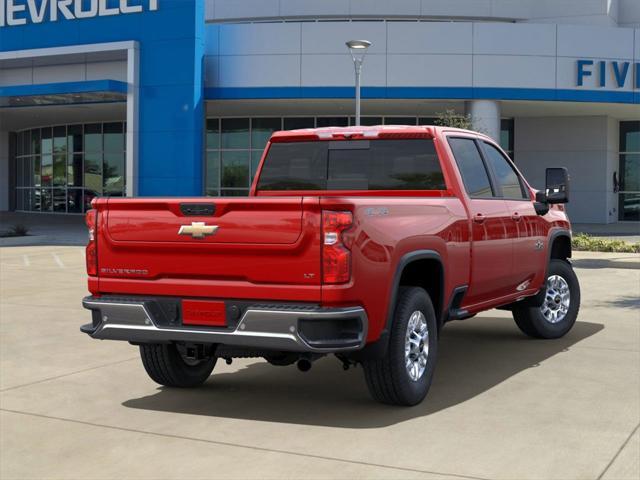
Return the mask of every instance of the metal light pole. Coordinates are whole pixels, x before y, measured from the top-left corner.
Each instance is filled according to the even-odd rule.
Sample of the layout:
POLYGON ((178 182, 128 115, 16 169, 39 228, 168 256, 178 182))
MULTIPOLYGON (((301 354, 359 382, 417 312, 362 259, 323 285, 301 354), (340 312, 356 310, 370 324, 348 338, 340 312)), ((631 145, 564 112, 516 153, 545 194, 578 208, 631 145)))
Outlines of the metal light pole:
POLYGON ((360 91, 360 80, 362 67, 368 47, 371 46, 371 42, 364 40, 351 40, 345 43, 351 54, 354 63, 355 71, 355 98, 356 104, 355 123, 356 127, 360 125, 361 100, 360 91))

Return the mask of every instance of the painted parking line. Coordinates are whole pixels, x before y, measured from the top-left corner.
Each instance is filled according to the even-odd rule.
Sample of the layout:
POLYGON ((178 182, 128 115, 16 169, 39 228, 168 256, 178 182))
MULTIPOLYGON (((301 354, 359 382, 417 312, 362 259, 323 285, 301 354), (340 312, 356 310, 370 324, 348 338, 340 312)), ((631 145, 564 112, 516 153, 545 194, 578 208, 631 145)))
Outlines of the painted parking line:
POLYGON ((23 263, 25 267, 29 267, 31 264, 30 260, 28 255, 24 254, 26 255, 23 255, 23 263))
POLYGON ((59 256, 55 253, 51 253, 51 255, 56 263, 60 268, 65 268, 65 265, 59 256))

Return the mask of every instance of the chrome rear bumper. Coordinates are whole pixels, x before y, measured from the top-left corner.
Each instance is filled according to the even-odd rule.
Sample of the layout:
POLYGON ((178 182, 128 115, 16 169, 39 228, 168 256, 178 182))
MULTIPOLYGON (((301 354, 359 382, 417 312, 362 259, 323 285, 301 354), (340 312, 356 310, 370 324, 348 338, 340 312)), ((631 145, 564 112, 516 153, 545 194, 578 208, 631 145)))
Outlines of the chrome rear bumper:
POLYGON ((183 326, 178 324, 173 326, 161 325, 151 313, 150 303, 153 299, 128 299, 101 297, 85 297, 82 305, 93 312, 93 323, 82 326, 80 330, 96 339, 122 340, 134 343, 159 343, 176 341, 209 344, 219 344, 261 348, 269 350, 324 353, 358 350, 365 345, 367 331, 367 317, 363 307, 333 308, 282 306, 249 306, 243 311, 236 325, 226 328, 183 326))

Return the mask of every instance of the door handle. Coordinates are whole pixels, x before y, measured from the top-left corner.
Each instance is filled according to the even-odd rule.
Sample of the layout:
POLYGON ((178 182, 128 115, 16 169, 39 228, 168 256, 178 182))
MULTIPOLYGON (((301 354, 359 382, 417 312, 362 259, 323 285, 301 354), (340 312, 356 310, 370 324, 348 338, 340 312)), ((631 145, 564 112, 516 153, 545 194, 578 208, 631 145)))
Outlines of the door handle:
POLYGON ((480 224, 484 222, 486 218, 482 213, 477 213, 473 218, 473 219, 475 222, 480 224))
POLYGON ((523 218, 516 212, 511 216, 512 220, 517 221, 519 221, 523 218))

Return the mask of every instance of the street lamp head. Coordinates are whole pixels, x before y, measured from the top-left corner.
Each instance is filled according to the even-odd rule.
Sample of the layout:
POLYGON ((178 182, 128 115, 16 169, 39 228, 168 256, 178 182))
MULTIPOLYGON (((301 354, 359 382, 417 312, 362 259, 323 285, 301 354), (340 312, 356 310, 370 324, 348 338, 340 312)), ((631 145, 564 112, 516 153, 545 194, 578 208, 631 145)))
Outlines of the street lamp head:
POLYGON ((366 40, 351 40, 346 42, 346 46, 348 47, 355 65, 358 69, 362 64, 368 48, 371 46, 371 42, 366 40))
POLYGON ((346 42, 347 47, 351 50, 361 50, 359 51, 366 50, 370 45, 371 47, 371 42, 370 42, 366 40, 351 40, 346 42))

